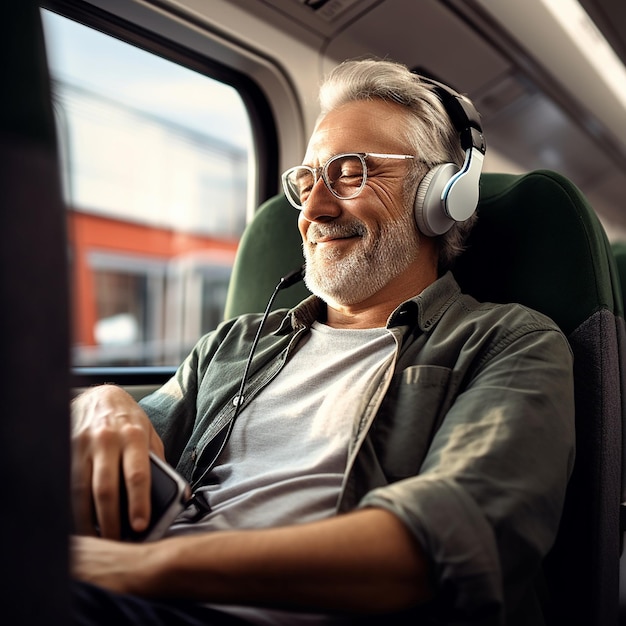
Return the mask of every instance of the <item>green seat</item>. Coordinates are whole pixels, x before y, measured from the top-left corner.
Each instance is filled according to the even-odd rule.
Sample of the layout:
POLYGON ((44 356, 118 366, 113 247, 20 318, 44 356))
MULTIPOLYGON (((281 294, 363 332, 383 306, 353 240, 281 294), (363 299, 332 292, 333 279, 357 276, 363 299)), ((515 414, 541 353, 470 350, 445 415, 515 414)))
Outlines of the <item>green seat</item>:
MULTIPOLYGON (((553 317, 568 338, 575 356, 577 458, 556 543, 545 563, 544 571, 549 600, 548 623, 599 626, 617 624, 620 540, 619 516, 621 496, 622 396, 623 355, 620 348, 624 333, 623 310, 615 262, 603 228, 584 197, 570 181, 551 171, 537 171, 522 175, 482 174, 478 221, 464 254, 458 259, 455 274, 463 290, 482 301, 520 302, 553 317)), ((281 195, 263 204, 243 237, 234 268, 226 308, 226 316, 263 310, 279 278, 303 263, 297 223, 298 214, 281 195)), ((308 293, 302 284, 281 292, 275 306, 291 307, 308 293)))
POLYGON ((617 624, 619 581, 622 421, 624 415, 622 385, 624 357, 621 349, 624 333, 623 309, 616 267, 604 230, 583 196, 570 181, 553 172, 537 171, 521 176, 488 174, 483 176, 479 209, 479 225, 473 233, 466 253, 459 259, 457 277, 463 289, 481 300, 519 301, 552 317, 567 336, 575 356, 577 455, 559 535, 545 566, 548 588, 553 600, 551 624, 617 624))
MULTIPOLYGON (((271 294, 281 277, 301 266, 304 262, 298 226, 298 211, 291 206, 284 195, 281 194, 270 199, 259 207, 252 221, 245 230, 240 242, 232 272, 226 302, 224 315, 226 319, 242 314, 251 312, 264 311, 271 294)), ((310 294, 302 282, 279 293, 274 303, 274 307, 291 307, 310 294)))

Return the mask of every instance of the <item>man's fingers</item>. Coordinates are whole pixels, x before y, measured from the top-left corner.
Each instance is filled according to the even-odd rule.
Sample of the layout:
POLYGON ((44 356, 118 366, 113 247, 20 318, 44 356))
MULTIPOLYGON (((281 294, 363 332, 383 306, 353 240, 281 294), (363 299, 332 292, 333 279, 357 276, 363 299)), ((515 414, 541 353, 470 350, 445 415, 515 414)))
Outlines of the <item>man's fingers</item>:
POLYGON ((106 538, 115 539, 120 539, 120 470, 119 455, 117 462, 107 462, 105 455, 99 455, 94 458, 93 464, 92 487, 94 506, 101 536, 106 538))
POLYGON ((94 507, 92 498, 91 477, 91 464, 87 462, 83 465, 73 462, 72 469, 72 508, 74 527, 74 533, 81 535, 95 535, 96 531, 94 521, 94 507))
POLYGON ((150 485, 151 481, 149 457, 145 449, 129 448, 124 457, 122 466, 128 501, 128 516, 132 528, 137 532, 145 530, 148 525, 151 511, 150 492, 150 485))

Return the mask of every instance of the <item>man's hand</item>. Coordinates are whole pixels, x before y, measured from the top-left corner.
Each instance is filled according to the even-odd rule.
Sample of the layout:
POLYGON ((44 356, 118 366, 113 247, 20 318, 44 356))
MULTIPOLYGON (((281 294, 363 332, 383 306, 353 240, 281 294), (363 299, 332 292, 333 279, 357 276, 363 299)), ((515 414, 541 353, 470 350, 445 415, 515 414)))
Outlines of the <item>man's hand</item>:
POLYGON ((124 480, 128 496, 130 522, 133 529, 140 532, 146 528, 150 515, 150 480, 149 449, 163 459, 163 445, 147 416, 131 396, 122 389, 112 385, 104 385, 89 390, 76 398, 72 404, 72 497, 75 531, 79 534, 96 534, 97 526, 102 537, 117 539, 120 535, 120 480, 124 480))
POLYGON ((70 545, 71 551, 71 571, 73 578, 97 585, 119 593, 134 593, 133 581, 137 580, 145 563, 147 552, 150 548, 150 543, 131 543, 107 540, 93 537, 73 537, 70 545))

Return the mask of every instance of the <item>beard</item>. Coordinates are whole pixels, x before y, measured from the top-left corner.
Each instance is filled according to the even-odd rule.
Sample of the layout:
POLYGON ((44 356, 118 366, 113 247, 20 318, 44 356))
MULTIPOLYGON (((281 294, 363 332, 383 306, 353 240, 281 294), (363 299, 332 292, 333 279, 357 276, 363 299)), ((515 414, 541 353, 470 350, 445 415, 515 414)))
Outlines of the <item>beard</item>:
POLYGON ((339 222, 319 223, 313 222, 308 226, 307 241, 302 245, 306 264, 305 283, 309 290, 328 304, 351 305, 362 302, 380 290, 409 266, 417 257, 419 246, 419 240, 412 212, 406 211, 400 219, 385 223, 378 234, 370 232, 361 221, 353 218, 339 222), (342 237, 357 237, 348 252, 332 248, 328 250, 319 247, 313 242, 323 236, 342 237))

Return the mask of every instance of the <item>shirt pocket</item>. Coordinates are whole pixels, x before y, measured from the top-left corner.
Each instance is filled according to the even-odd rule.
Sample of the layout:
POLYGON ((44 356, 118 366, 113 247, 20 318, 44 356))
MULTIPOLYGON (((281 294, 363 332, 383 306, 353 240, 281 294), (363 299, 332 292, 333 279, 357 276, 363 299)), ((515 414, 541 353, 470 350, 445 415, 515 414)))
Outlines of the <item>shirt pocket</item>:
POLYGON ((418 474, 435 432, 448 405, 447 399, 450 395, 452 372, 449 368, 438 366, 421 365, 410 367, 400 372, 391 386, 372 429, 373 444, 381 467, 388 480, 392 482, 418 474))

